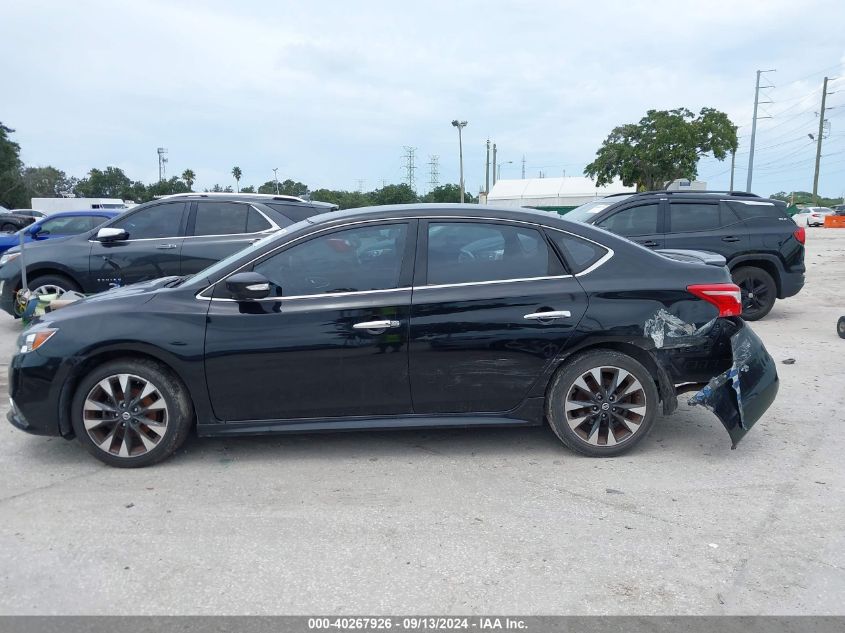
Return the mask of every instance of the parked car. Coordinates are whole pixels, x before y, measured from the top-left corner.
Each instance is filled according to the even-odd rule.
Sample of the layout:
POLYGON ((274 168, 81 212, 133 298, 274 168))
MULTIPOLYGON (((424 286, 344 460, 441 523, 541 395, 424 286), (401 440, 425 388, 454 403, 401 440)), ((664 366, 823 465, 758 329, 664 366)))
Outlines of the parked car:
POLYGON ((793 215, 792 218, 798 226, 816 227, 824 225, 824 216, 836 214, 836 210, 826 207, 811 206, 813 207, 804 207, 800 212, 793 215))
POLYGON ((406 205, 352 210, 316 216, 275 233, 190 277, 173 276, 104 292, 43 316, 21 334, 10 369, 11 424, 31 433, 75 437, 96 457, 113 466, 144 466, 169 456, 185 439, 195 423, 198 434, 224 436, 301 431, 467 426, 540 425, 547 418, 554 433, 572 450, 591 456, 614 456, 630 450, 648 434, 658 413, 671 414, 682 391, 699 389, 690 402, 705 405, 721 419, 735 446, 771 404, 779 387, 776 366, 753 331, 741 318, 740 289, 732 283, 721 257, 681 251, 663 256, 605 231, 543 212, 462 205, 406 205))
POLYGON ((776 300, 794 296, 803 288, 805 271, 804 256, 805 229, 787 216, 785 203, 739 192, 700 191, 696 192, 653 191, 631 195, 612 196, 583 205, 565 214, 568 219, 585 222, 624 236, 648 248, 657 249, 693 249, 718 253, 724 257, 734 281, 742 290, 743 318, 750 321, 761 319, 770 312, 776 300))
POLYGON ((111 211, 75 211, 58 213, 41 219, 13 234, 0 235, 0 253, 19 245, 22 235, 25 242, 38 241, 67 237, 89 231, 97 227, 109 219, 117 216, 119 212, 111 211))
MULTIPOLYGON (((8 210, 0 211, 0 232, 5 233, 15 232, 33 223, 36 218, 30 214, 21 214, 19 209, 14 210, 8 210)), ((27 212, 32 210, 23 210, 27 212)))
MULTIPOLYGON (((48 289, 51 294, 72 290, 85 293, 95 293, 115 287, 170 275, 192 274, 269 234, 313 215, 338 208, 331 204, 307 201, 295 197, 252 194, 205 194, 178 194, 138 206, 121 214, 98 229, 87 231, 72 238, 51 244, 35 243, 28 247, 26 256, 28 287, 33 290, 48 289)), ((10 314, 15 314, 15 296, 22 284, 18 248, 10 248, 0 260, 0 307, 10 314)))

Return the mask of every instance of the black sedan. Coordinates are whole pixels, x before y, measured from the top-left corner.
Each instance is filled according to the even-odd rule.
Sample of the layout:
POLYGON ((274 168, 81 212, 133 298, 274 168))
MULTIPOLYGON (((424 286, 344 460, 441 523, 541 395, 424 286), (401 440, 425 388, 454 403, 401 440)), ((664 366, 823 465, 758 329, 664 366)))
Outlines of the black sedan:
POLYGON ((75 437, 96 457, 114 466, 144 466, 172 454, 196 425, 197 434, 211 436, 357 429, 548 424, 565 445, 588 456, 611 456, 626 452, 646 437, 659 413, 671 414, 681 392, 693 392, 690 401, 708 407, 722 420, 735 446, 773 401, 779 384, 774 363, 754 333, 740 318, 740 296, 720 258, 689 252, 656 253, 606 231, 541 212, 462 205, 408 205, 322 214, 289 226, 191 277, 168 277, 105 292, 40 318, 21 335, 10 369, 11 423, 31 433, 75 437))

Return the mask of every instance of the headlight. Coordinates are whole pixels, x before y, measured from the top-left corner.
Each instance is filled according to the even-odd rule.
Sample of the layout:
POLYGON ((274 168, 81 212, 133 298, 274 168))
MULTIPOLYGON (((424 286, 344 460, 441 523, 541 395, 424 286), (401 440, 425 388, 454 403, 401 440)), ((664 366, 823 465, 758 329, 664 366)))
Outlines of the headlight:
POLYGON ((23 343, 20 348, 20 353, 27 353, 36 350, 46 343, 52 336, 58 332, 58 329, 52 328, 47 328, 26 334, 25 334, 23 343))
POLYGON ((7 253, 0 257, 0 267, 16 259, 21 255, 18 251, 13 253, 7 253))

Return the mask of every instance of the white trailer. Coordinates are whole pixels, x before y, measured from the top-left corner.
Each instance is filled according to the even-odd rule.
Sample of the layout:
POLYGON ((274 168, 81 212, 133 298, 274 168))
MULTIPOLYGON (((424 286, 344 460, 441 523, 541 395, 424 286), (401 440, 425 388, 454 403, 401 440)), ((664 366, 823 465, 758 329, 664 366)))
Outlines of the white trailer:
POLYGON ((128 205, 121 199, 105 198, 88 198, 66 197, 59 197, 55 198, 31 198, 31 208, 34 210, 39 210, 49 215, 50 214, 62 211, 73 211, 93 209, 112 209, 116 210, 127 209, 128 205))

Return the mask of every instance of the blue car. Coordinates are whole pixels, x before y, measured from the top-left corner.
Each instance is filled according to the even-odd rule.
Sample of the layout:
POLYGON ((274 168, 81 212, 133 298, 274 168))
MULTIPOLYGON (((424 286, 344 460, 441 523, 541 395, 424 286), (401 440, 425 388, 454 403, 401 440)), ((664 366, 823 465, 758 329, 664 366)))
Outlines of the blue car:
POLYGON ((21 234, 26 242, 66 237, 79 234, 95 228, 107 220, 119 215, 119 211, 97 210, 59 212, 43 218, 15 233, 0 233, 0 253, 20 244, 21 234))

